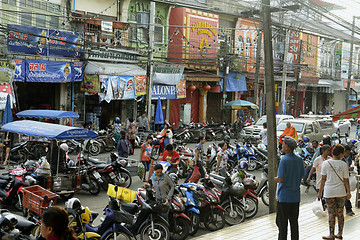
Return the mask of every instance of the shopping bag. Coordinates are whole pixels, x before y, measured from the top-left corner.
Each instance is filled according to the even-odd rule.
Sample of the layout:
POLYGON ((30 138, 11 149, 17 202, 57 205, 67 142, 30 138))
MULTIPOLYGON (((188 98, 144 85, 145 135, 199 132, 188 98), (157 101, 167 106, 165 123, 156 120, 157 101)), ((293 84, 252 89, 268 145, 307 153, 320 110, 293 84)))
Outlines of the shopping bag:
POLYGON ((145 175, 145 167, 143 163, 141 162, 139 162, 137 170, 137 174, 141 180, 142 179, 143 179, 145 175))
POLYGON ((199 167, 197 166, 195 166, 192 173, 191 177, 189 178, 189 182, 196 183, 198 182, 201 176, 201 174, 199 170, 199 167))
POLYGON ((317 198, 313 203, 312 206, 312 210, 314 214, 318 217, 324 217, 326 216, 326 212, 323 207, 321 199, 317 198))
POLYGON ((356 189, 357 182, 355 177, 356 173, 357 172, 350 172, 349 180, 350 190, 351 191, 355 191, 356 189))
POLYGON ((43 157, 41 159, 41 163, 38 169, 37 168, 35 172, 38 176, 43 177, 49 177, 51 174, 50 165, 46 159, 47 158, 43 157))

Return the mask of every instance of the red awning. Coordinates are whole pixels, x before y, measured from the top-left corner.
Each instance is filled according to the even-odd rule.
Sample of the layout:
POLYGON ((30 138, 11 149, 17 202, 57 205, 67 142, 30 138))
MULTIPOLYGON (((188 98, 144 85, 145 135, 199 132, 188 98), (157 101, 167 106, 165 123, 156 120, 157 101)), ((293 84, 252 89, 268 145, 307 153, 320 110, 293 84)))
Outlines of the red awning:
POLYGON ((358 106, 346 111, 333 116, 333 121, 335 121, 343 119, 347 119, 360 117, 360 105, 358 106))

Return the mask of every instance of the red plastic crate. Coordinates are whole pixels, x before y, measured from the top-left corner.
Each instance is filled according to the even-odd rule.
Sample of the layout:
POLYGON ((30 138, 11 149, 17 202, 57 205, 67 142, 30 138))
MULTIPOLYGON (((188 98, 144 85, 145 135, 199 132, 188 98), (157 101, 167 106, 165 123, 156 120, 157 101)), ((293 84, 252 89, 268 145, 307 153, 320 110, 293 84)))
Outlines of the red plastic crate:
POLYGON ((41 209, 48 207, 51 200, 53 200, 53 205, 55 205, 56 201, 59 196, 59 195, 45 189, 38 185, 34 185, 36 186, 32 186, 23 188, 23 207, 37 214, 42 215, 44 209, 41 209), (49 201, 45 201, 44 197, 47 196, 49 201))

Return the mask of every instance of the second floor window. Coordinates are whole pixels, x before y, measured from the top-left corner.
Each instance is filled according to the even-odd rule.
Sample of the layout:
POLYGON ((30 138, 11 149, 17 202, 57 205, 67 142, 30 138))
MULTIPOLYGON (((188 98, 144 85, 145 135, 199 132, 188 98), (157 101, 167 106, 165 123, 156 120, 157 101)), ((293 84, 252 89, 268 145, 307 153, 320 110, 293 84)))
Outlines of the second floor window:
POLYGON ((32 26, 32 14, 30 13, 21 13, 20 22, 21 25, 26 26, 32 26))
POLYGON ((39 27, 46 27, 46 16, 44 15, 38 15, 40 14, 36 15, 36 26, 39 27))

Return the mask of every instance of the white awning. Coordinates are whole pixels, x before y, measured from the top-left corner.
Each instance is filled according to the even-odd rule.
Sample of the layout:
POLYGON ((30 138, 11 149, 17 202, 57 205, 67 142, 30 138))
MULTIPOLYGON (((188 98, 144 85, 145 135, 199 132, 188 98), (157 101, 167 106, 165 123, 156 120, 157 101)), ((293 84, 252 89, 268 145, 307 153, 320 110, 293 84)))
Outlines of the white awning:
POLYGON ((85 68, 85 74, 96 74, 105 75, 126 76, 141 76, 146 75, 146 71, 142 68, 134 64, 106 63, 102 62, 88 61, 88 62, 85 68))

